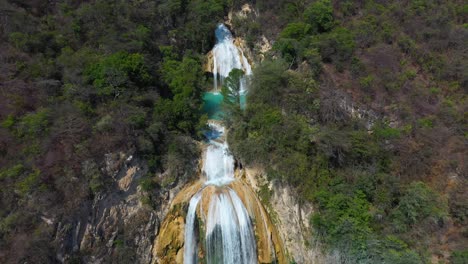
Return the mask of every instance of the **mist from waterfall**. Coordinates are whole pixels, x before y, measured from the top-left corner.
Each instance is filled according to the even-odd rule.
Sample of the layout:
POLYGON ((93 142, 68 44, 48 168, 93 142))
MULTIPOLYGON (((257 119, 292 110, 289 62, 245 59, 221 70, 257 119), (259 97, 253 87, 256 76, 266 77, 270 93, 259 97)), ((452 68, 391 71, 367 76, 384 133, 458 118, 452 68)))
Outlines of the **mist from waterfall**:
POLYGON ((245 75, 241 80, 241 85, 240 89, 241 93, 245 93, 247 88, 246 81, 246 77, 252 74, 251 66, 249 63, 242 50, 234 44, 234 40, 232 35, 228 28, 223 24, 219 24, 215 30, 216 44, 213 49, 213 67, 212 71, 214 76, 214 90, 218 92, 219 90, 218 86, 223 84, 224 80, 234 68, 243 70, 245 75))

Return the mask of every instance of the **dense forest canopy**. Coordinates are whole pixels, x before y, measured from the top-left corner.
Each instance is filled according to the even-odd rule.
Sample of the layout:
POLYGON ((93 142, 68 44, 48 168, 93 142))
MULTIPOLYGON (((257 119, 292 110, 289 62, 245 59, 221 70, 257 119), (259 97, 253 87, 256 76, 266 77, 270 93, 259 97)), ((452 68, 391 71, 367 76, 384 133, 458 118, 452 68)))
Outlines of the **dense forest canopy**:
MULTIPOLYGON (((213 77, 203 71, 204 55, 215 45, 214 30, 217 24, 226 20, 229 12, 248 2, 255 11, 244 17, 233 17, 231 26, 235 35, 243 38, 254 55, 258 52, 258 44, 264 36, 274 44, 263 60, 256 60, 245 110, 241 109, 237 94, 224 89, 226 121, 230 131, 228 140, 234 155, 244 165, 264 168, 270 181, 286 183, 296 190, 298 202, 315 204, 316 210, 310 221, 315 229, 310 239, 319 239, 330 250, 338 250, 352 263, 428 263, 434 255, 454 263, 467 263, 468 221, 467 119, 468 59, 468 5, 462 0, 369 1, 293 0, 267 1, 208 0, 128 1, 95 0, 91 1, 32 1, 2 0, 0 4, 0 220, 0 263, 56 263, 58 245, 54 227, 44 223, 43 217, 70 224, 95 197, 107 192, 112 179, 101 169, 105 164, 105 154, 123 151, 137 156, 148 166, 148 173, 139 183, 146 192, 145 205, 156 210, 160 201, 157 191, 194 176, 200 152, 196 144, 209 117, 203 111, 202 93, 211 88, 213 77)), ((113 261, 127 264, 135 254, 130 246, 123 246, 113 261)), ((76 252, 69 248, 70 262, 80 263, 87 252, 76 252)), ((227 83, 234 87, 242 73, 234 71, 227 83)))

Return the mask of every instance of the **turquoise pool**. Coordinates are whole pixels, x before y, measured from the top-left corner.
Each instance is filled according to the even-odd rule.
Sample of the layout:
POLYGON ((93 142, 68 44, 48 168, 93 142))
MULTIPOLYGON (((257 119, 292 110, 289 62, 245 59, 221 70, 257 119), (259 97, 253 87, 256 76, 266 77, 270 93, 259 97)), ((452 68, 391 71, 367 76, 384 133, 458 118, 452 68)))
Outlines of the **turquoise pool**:
MULTIPOLYGON (((223 96, 221 93, 213 92, 207 92, 203 94, 203 112, 208 114, 209 119, 222 120, 223 113, 222 108, 223 96)), ((246 99, 246 95, 241 95, 240 100, 242 110, 243 109, 245 109, 246 99)))

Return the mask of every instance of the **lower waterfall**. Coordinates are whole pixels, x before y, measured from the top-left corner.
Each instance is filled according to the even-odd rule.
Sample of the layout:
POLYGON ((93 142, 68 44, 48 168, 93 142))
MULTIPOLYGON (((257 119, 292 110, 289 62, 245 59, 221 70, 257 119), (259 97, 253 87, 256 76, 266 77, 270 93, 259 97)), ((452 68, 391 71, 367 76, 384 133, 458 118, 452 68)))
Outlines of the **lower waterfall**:
MULTIPOLYGON (((231 264, 238 263, 244 263, 248 264, 257 262, 256 245, 252 222, 245 206, 235 191, 228 187, 228 184, 234 181, 234 159, 230 153, 226 142, 219 142, 218 138, 212 137, 209 141, 205 154, 203 166, 203 174, 207 178, 201 191, 207 186, 214 185, 216 189, 214 193, 208 193, 210 201, 206 217, 205 232, 206 263, 210 264, 221 263, 231 264)), ((192 264, 197 263, 196 253, 194 249, 195 239, 195 228, 196 208, 204 192, 198 192, 190 201, 186 218, 184 260, 184 264, 192 264)), ((224 130, 221 126, 211 125, 210 128, 217 132, 209 134, 222 136, 224 130)))

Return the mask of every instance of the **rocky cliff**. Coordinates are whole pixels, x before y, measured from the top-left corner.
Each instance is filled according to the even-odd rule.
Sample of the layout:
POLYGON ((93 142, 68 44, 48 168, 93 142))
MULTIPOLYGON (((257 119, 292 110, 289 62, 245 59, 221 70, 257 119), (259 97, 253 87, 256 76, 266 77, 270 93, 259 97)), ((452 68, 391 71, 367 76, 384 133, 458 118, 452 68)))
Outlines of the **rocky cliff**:
MULTIPOLYGON (((146 203, 147 195, 138 183, 147 172, 146 164, 137 158, 125 153, 113 153, 106 155, 105 166, 101 169, 111 180, 110 185, 107 191, 97 194, 91 202, 76 209, 78 217, 71 223, 61 222, 57 223, 55 243, 61 246, 56 257, 64 263, 72 261, 85 251, 86 255, 83 259, 86 263, 150 263, 152 259, 153 242, 159 231, 159 226, 166 214, 172 199, 185 182, 181 182, 159 189, 151 195, 156 196, 157 204, 152 207, 146 203)), ((84 169, 96 165, 91 161, 86 161, 83 165, 84 169)))

